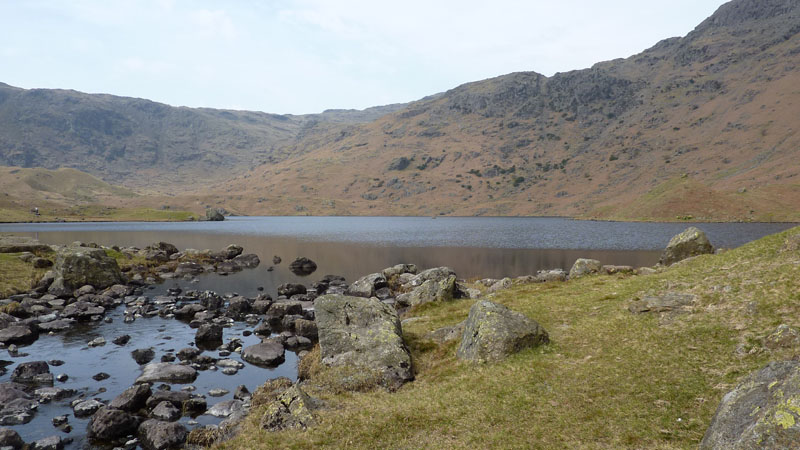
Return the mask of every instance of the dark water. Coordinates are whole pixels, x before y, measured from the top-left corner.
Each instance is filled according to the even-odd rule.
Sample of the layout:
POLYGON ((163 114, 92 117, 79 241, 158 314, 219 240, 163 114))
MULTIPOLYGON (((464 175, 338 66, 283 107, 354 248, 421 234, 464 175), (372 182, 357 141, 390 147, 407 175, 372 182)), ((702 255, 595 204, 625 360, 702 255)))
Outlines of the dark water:
MULTIPOLYGON (((690 225, 683 223, 627 223, 576 221, 556 218, 482 218, 306 217, 235 217, 222 222, 182 223, 101 223, 0 225, 0 233, 30 235, 46 243, 63 244, 78 240, 106 245, 143 246, 162 240, 175 244, 178 248, 221 249, 232 242, 243 246, 246 253, 256 253, 262 260, 260 267, 228 276, 204 275, 195 284, 184 280, 170 280, 145 293, 151 297, 174 287, 256 296, 258 286, 274 297, 278 285, 289 281, 309 284, 327 274, 344 275, 349 281, 398 263, 416 263, 421 269, 445 265, 453 268, 462 278, 517 276, 551 268, 569 269, 577 257, 599 258, 603 263, 642 266, 654 265, 670 238, 690 225), (298 256, 310 257, 320 268, 311 276, 300 278, 287 270, 288 263, 298 256), (275 254, 284 259, 273 271, 267 271, 275 254)), ((135 348, 155 347, 157 362, 163 354, 192 345, 195 331, 180 321, 156 317, 138 319, 130 325, 122 322, 122 306, 107 314, 115 320, 110 324, 98 323, 53 336, 42 336, 34 345, 19 348, 30 356, 13 358, 0 353, 0 358, 15 361, 62 359, 66 365, 50 368, 54 374, 67 373, 70 379, 55 386, 78 389, 88 397, 109 400, 131 385, 141 371, 129 354, 135 348), (122 348, 111 343, 112 339, 122 334, 132 335, 131 342, 122 348), (103 347, 89 348, 86 343, 101 335, 109 342, 103 347), (112 375, 107 381, 95 382, 90 376, 102 371, 112 375), (108 390, 99 394, 101 386, 108 390)), ((218 401, 230 399, 237 385, 245 384, 251 391, 268 379, 279 376, 296 377, 296 355, 287 351, 285 363, 272 371, 245 364, 245 368, 231 377, 215 371, 201 371, 193 385, 200 395, 220 386, 232 392, 220 398, 207 397, 209 407, 218 401)), ((83 447, 87 420, 74 418, 68 401, 41 406, 34 421, 26 425, 13 427, 28 441, 61 433, 49 422, 54 415, 68 414, 74 430, 69 434, 77 440, 71 447, 83 447)), ((792 224, 697 224, 717 247, 733 247, 792 226, 792 224)), ((242 331, 254 328, 241 322, 224 330, 224 338, 240 337, 246 346, 259 342, 256 336, 242 337, 242 331)), ((199 416, 199 424, 219 422, 217 418, 199 416)), ((14 366, 8 367, 10 373, 0 377, 0 382, 7 381, 14 366)), ((241 360, 236 353, 229 358, 241 360)))

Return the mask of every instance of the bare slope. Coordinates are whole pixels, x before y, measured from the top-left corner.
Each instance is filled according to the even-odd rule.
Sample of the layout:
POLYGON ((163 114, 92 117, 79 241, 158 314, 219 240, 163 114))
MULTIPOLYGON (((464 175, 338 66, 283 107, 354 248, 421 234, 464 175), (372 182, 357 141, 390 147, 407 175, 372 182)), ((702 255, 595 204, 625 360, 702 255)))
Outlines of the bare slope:
POLYGON ((213 201, 244 213, 381 214, 486 214, 561 215, 635 219, 673 219, 681 217, 714 220, 798 220, 800 207, 798 118, 800 114, 800 2, 796 0, 738 0, 724 5, 686 37, 668 39, 633 57, 600 63, 591 68, 547 77, 533 72, 516 73, 460 86, 441 95, 415 102, 374 122, 307 132, 281 151, 291 158, 258 167, 210 191, 213 201))
POLYGON ((327 111, 321 114, 298 116, 198 108, 174 107, 142 99, 83 93, 69 90, 36 89, 25 90, 0 83, 0 165, 45 168, 73 167, 112 182, 140 188, 159 188, 164 191, 195 189, 198 178, 205 181, 230 177, 253 165, 279 160, 276 149, 290 142, 305 129, 318 129, 327 124, 353 123, 367 121, 397 109, 399 105, 372 108, 362 111, 345 110, 327 111))

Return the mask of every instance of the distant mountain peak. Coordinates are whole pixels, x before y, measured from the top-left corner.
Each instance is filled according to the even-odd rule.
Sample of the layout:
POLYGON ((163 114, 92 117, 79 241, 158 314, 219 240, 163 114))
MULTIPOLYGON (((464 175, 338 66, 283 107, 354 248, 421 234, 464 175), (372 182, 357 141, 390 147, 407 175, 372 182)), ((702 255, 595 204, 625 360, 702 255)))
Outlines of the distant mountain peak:
POLYGON ((715 13, 700 24, 697 28, 702 29, 715 26, 730 26, 756 20, 767 19, 787 14, 795 10, 800 9, 800 0, 734 0, 720 6, 715 13))

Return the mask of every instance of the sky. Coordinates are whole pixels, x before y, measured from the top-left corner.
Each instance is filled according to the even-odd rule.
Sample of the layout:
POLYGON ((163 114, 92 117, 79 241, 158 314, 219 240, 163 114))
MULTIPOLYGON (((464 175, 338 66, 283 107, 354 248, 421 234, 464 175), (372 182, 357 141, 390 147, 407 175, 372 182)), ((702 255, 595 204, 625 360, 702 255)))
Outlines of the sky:
POLYGON ((589 67, 597 62, 633 55, 668 37, 684 36, 725 2, 720 0, 476 0, 407 0, 390 2, 377 0, 227 0, 0 0, 0 82, 24 88, 59 88, 144 98, 177 106, 206 107, 298 114, 319 112, 330 108, 361 109, 372 106, 411 101, 466 83, 518 71, 535 71, 546 75, 589 67))

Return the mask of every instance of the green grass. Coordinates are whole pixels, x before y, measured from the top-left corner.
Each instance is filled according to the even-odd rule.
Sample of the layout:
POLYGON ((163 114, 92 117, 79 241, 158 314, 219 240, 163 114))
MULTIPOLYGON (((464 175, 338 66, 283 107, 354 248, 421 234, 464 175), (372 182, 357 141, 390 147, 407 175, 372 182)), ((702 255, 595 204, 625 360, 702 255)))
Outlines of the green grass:
POLYGON ((0 298, 29 290, 41 277, 47 271, 44 269, 34 269, 32 265, 19 259, 19 253, 0 253, 0 298))
POLYGON ((454 357, 455 343, 441 346, 425 338, 426 332, 464 320, 472 302, 464 300, 421 308, 410 314, 423 317, 403 328, 418 371, 417 380, 394 392, 342 393, 314 392, 328 403, 318 426, 306 432, 288 431, 272 434, 258 429, 262 409, 255 408, 239 436, 219 447, 233 449, 256 448, 644 448, 697 448, 721 397, 745 375, 771 361, 792 358, 792 349, 770 351, 761 347, 761 339, 781 323, 800 326, 800 251, 779 252, 785 237, 800 230, 794 229, 719 255, 698 257, 651 276, 594 276, 564 283, 519 285, 497 294, 493 299, 538 320, 550 334, 552 344, 522 352, 498 364, 474 365, 461 363, 454 357), (697 302, 685 313, 633 315, 626 308, 633 299, 668 291, 688 292, 697 296, 697 302))
POLYGON ((51 208, 40 208, 40 216, 35 216, 27 210, 7 208, 0 208, 0 222, 46 222, 58 220, 73 221, 182 221, 196 220, 200 217, 188 211, 155 209, 151 208, 117 208, 98 205, 84 205, 65 209, 51 208))

